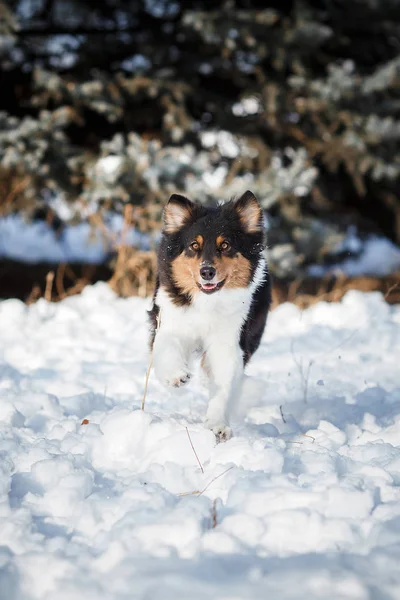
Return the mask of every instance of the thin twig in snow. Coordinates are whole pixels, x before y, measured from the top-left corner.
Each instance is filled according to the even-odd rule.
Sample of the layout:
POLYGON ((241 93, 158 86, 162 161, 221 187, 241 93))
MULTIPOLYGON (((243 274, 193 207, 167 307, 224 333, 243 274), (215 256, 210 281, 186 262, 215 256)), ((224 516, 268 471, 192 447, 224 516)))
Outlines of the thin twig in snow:
POLYGON ((204 469, 201 463, 197 453, 195 449, 189 432, 188 427, 186 427, 186 431, 193 451, 198 463, 203 474, 204 474, 204 469))
POLYGON ((144 411, 145 403, 146 398, 147 394, 148 383, 151 369, 153 361, 153 352, 152 350, 150 357, 148 368, 146 374, 144 390, 143 397, 142 396, 141 410, 144 411))
POLYGON ((64 263, 60 263, 57 269, 55 283, 56 281, 56 288, 59 300, 65 298, 67 294, 66 293, 63 283, 66 266, 66 264, 64 263))
POLYGON ((210 485, 225 474, 232 469, 233 469, 233 466, 232 466, 227 469, 212 479, 206 486, 206 487, 198 494, 201 495, 207 490, 210 485))
POLYGON ((391 293, 393 291, 399 287, 399 283, 396 283, 389 287, 384 296, 384 300, 387 301, 389 296, 391 293))
POLYGON ((180 493, 177 495, 182 496, 194 495, 198 496, 202 495, 209 487, 210 485, 225 474, 232 469, 233 469, 233 465, 218 475, 213 478, 201 491, 197 490, 192 492, 186 492, 180 493))

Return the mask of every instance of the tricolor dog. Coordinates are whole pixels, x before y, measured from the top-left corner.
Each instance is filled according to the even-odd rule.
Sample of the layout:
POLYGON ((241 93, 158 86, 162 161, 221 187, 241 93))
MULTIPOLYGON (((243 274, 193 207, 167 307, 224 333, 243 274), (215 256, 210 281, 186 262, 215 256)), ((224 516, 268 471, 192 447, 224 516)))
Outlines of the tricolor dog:
POLYGON ((228 420, 230 403, 239 395, 245 365, 259 346, 264 329, 271 299, 271 285, 263 252, 265 248, 265 234, 262 211, 254 195, 247 190, 239 199, 211 207, 199 205, 180 195, 173 194, 164 209, 162 237, 158 253, 158 275, 150 318, 152 327, 151 343, 153 350, 153 361, 156 377, 167 386, 179 387, 187 384, 191 377, 190 368, 192 355, 202 356, 202 364, 209 380, 210 398, 206 418, 207 427, 213 431, 219 440, 227 440, 231 435, 228 420))

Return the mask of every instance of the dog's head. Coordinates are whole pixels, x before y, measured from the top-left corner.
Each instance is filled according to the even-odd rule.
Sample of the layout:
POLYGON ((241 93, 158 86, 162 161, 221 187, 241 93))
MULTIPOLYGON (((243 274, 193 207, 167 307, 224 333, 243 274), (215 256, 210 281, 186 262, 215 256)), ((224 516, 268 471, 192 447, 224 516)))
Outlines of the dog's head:
POLYGON ((217 292, 222 288, 240 288, 247 287, 251 281, 261 253, 265 246, 265 236, 262 210, 255 196, 248 190, 239 199, 211 208, 199 205, 182 196, 176 194, 172 195, 164 210, 163 247, 159 259, 168 263, 168 275, 179 292, 192 298, 196 293, 212 294, 217 292))

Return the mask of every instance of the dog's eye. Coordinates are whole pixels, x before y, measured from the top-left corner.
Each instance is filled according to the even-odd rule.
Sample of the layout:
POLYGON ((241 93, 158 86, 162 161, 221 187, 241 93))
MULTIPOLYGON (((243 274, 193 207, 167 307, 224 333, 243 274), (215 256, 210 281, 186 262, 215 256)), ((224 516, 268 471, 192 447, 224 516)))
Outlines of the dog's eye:
POLYGON ((225 251, 229 251, 231 247, 230 243, 227 241, 223 241, 220 246, 220 250, 225 251))
POLYGON ((200 247, 198 242, 195 241, 190 244, 190 248, 194 251, 198 251, 200 247))

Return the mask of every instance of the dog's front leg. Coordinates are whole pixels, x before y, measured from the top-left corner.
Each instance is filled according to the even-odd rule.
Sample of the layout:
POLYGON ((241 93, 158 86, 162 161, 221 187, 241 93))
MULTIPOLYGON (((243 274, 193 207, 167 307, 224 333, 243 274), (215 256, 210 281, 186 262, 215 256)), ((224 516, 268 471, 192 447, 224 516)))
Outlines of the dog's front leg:
POLYGON ((156 335, 153 348, 153 363, 156 377, 163 384, 169 386, 179 387, 187 382, 191 376, 188 370, 189 348, 188 341, 184 338, 178 336, 175 332, 168 330, 164 330, 161 328, 156 335))
POLYGON ((232 434, 231 430, 228 424, 230 404, 239 393, 243 374, 243 359, 242 352, 236 339, 229 342, 225 340, 215 339, 207 348, 206 352, 205 365, 210 377, 210 398, 207 412, 206 423, 207 427, 213 431, 219 441, 224 441, 230 438, 232 434))

